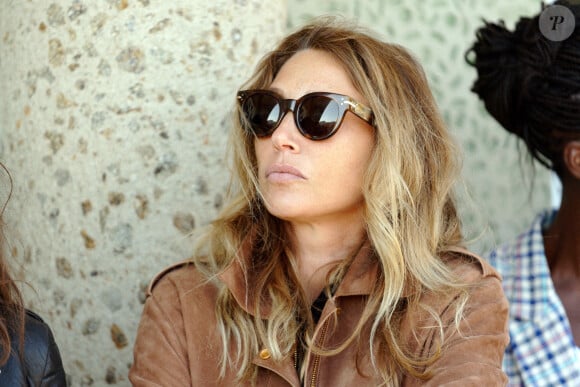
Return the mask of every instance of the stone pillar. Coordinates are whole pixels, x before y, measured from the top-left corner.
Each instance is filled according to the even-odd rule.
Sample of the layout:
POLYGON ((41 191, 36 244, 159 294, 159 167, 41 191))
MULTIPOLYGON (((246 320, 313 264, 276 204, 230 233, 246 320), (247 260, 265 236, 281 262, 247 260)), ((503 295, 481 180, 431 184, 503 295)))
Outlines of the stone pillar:
POLYGON ((153 274, 169 263, 188 257, 187 233, 209 222, 221 205, 228 173, 225 167, 225 145, 235 93, 261 55, 283 35, 286 25, 286 1, 234 0, 199 1, 99 0, 3 0, 0 4, 0 156, 14 178, 14 193, 5 215, 16 274, 31 285, 23 287, 27 306, 37 311, 52 326, 72 385, 130 385, 126 374, 132 360, 132 346, 144 299, 144 288, 153 274))

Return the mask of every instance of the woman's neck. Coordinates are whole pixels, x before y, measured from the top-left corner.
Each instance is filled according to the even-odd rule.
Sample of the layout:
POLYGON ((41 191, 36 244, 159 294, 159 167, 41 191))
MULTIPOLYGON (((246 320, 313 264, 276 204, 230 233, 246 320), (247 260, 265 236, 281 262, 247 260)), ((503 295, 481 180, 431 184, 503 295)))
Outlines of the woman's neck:
POLYGON ((543 236, 546 256, 549 263, 553 278, 580 278, 580 193, 579 184, 571 185, 564 185, 561 205, 555 218, 551 225, 544 231, 543 236))
POLYGON ((348 222, 344 224, 298 223, 293 222, 288 225, 292 251, 297 261, 298 277, 305 292, 311 301, 317 298, 324 287, 327 275, 332 268, 345 259, 349 258, 358 251, 365 238, 366 234, 361 217, 360 221, 348 222))

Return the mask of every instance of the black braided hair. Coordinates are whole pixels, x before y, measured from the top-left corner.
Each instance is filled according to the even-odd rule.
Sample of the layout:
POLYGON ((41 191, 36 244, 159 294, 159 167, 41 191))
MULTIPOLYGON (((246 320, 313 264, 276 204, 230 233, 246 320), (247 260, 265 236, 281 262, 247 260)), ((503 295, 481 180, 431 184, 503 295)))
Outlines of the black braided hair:
POLYGON ((495 23, 486 22, 476 33, 476 40, 466 54, 466 61, 477 69, 477 78, 471 90, 482 99, 488 112, 508 131, 520 137, 525 143, 532 157, 548 168, 560 173, 562 166, 562 150, 567 142, 580 139, 580 4, 571 5, 569 1, 561 0, 553 4, 565 6, 574 14, 576 26, 571 36, 560 42, 549 40, 539 30, 539 14, 531 18, 523 17, 519 19, 513 32, 508 30, 503 22, 495 23))

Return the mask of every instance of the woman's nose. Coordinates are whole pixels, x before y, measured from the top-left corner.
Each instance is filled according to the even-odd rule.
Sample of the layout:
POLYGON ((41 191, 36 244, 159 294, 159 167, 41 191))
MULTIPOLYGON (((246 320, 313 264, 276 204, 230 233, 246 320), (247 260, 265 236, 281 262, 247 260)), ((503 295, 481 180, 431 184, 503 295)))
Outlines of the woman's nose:
POLYGON ((283 149, 289 149, 295 151, 298 149, 298 140, 301 135, 296 126, 292 111, 288 111, 286 115, 283 118, 279 125, 274 131, 271 136, 271 140, 275 148, 282 150, 283 149))

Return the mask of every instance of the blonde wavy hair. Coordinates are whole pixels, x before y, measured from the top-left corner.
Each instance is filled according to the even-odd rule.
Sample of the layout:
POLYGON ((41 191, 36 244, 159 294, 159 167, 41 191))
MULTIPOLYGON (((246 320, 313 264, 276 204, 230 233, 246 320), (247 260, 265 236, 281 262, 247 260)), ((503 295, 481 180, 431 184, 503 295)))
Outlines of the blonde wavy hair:
MULTIPOLYGON (((443 292, 461 287, 441 258, 462 242, 460 225, 451 189, 459 173, 458 151, 441 118, 421 67, 403 47, 383 42, 358 27, 325 17, 315 21, 288 36, 259 62, 253 75, 243 89, 267 89, 285 62, 297 52, 307 49, 321 50, 331 54, 342 63, 357 89, 363 94, 374 113, 375 143, 362 188, 365 205, 364 217, 369 241, 380 268, 379 278, 374 285, 357 328, 341 347, 328 350, 312 347, 313 324, 308 301, 299 285, 294 259, 285 238, 283 221, 267 213, 259 194, 254 139, 244 128, 237 110, 230 140, 233 172, 228 203, 200 241, 195 260, 198 268, 211 280, 238 258, 248 235, 252 235, 250 249, 252 261, 242 263, 252 288, 250 304, 256 308, 251 316, 239 306, 226 286, 219 281, 214 281, 220 289, 217 312, 223 347, 222 375, 228 367, 236 363, 239 380, 255 380, 257 369, 252 363, 253 356, 266 345, 274 359, 282 359, 294 350, 298 334, 304 334, 303 342, 317 353, 330 356, 342 350, 359 338, 366 325, 371 327, 369 344, 372 362, 385 384, 396 384, 401 371, 422 379, 430 378, 425 366, 436 360, 439 351, 426 358, 416 358, 409 354, 399 334, 400 310, 418 304, 421 293, 428 291, 443 292), (265 298, 271 311, 266 319, 259 308, 265 298), (409 286, 416 291, 402 303, 404 291, 409 286)), ((350 262, 346 260, 331 273, 329 281, 340 280, 350 262)), ((465 291, 456 304, 456 324, 460 320, 467 295, 465 291)), ((435 312, 431 312, 438 325, 443 344, 443 323, 435 312)))

